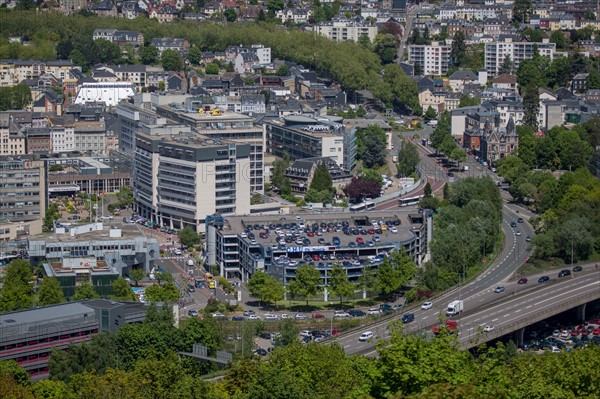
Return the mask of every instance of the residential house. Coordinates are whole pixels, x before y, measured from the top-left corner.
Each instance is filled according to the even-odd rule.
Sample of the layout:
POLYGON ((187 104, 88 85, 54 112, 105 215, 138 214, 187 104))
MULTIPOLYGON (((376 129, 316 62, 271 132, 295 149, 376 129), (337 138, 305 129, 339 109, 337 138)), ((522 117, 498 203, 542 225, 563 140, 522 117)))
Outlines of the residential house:
POLYGON ((587 82, 589 75, 588 73, 577 73, 573 78, 571 82, 571 88, 573 92, 577 93, 581 93, 586 91, 587 89, 587 82))
POLYGON ((242 94, 240 97, 241 109, 241 113, 248 114, 258 114, 266 112, 265 98, 264 94, 242 94))
POLYGON ((310 18, 313 14, 313 10, 310 8, 288 8, 276 12, 275 17, 283 23, 290 21, 296 23, 308 23, 310 18))
POLYGON ((519 139, 514 121, 511 116, 505 128, 498 126, 493 127, 488 123, 486 126, 482 136, 480 152, 482 158, 488 161, 490 165, 510 155, 517 154, 519 139))
POLYGON ((111 17, 117 17, 117 9, 115 5, 109 0, 102 0, 97 3, 91 3, 89 7, 90 11, 100 16, 111 17))
POLYGON ((492 87, 498 89, 503 89, 510 90, 518 94, 518 88, 517 77, 514 75, 504 74, 500 74, 492 80, 492 87))
POLYGON ((478 78, 473 72, 466 70, 458 70, 451 75, 449 79, 449 83, 452 90, 456 92, 462 92, 465 84, 478 82, 478 78))
POLYGON ((129 45, 136 47, 142 47, 144 43, 144 37, 142 33, 138 31, 125 31, 113 29, 96 29, 93 34, 93 40, 97 40, 101 39, 109 41, 116 44, 120 46, 129 45))
POLYGON ((445 109, 445 98, 448 93, 447 91, 426 89, 418 94, 420 104, 425 113, 429 107, 433 108, 438 114, 443 113, 445 109))
POLYGON ((460 102, 461 96, 462 98, 462 93, 455 92, 453 93, 448 93, 445 95, 444 102, 444 110, 447 111, 451 112, 455 109, 459 108, 460 102))
POLYGON ((159 56, 161 56, 164 50, 173 50, 177 51, 180 55, 185 56, 190 46, 188 40, 181 38, 170 38, 153 38, 150 44, 158 49, 159 56))
POLYGON ((311 27, 307 28, 318 34, 326 37, 331 40, 338 41, 353 41, 357 42, 361 36, 367 36, 371 42, 374 41, 378 31, 376 24, 370 22, 360 17, 356 17, 351 19, 343 18, 335 18, 331 21, 322 22, 311 27))

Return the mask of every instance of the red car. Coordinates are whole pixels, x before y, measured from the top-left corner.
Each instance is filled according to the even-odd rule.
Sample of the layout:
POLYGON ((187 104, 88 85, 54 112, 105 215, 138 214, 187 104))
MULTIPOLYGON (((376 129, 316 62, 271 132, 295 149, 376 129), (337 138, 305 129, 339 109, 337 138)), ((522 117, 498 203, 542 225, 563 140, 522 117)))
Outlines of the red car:
POLYGON ((315 261, 319 261, 320 259, 319 255, 316 254, 312 256, 313 260, 315 261))
POLYGON ((369 235, 371 235, 375 234, 375 231, 373 229, 369 229, 368 232, 369 235))
POLYGON ((310 231, 312 232, 308 232, 307 235, 309 237, 314 237, 315 233, 314 235, 314 232, 310 231))
POLYGON ((331 333, 333 335, 337 335, 341 333, 341 331, 339 330, 332 330, 331 333))
POLYGON ((528 283, 528 279, 526 278, 522 278, 518 280, 518 284, 523 285, 521 284, 526 284, 528 283))
POLYGON ((600 327, 596 327, 593 331, 593 335, 600 335, 600 327))
POLYGON ((365 242, 364 241, 362 237, 357 237, 356 240, 356 242, 361 243, 365 242))
POLYGON ((323 314, 319 313, 313 313, 312 316, 313 319, 323 319, 326 317, 323 314))

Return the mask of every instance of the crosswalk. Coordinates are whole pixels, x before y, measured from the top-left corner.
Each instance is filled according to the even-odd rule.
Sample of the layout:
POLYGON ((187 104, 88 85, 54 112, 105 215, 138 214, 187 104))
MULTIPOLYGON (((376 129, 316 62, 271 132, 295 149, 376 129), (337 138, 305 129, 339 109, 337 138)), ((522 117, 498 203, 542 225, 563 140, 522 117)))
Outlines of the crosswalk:
POLYGON ((184 261, 188 259, 186 256, 167 256, 159 258, 162 259, 166 259, 175 260, 184 261))

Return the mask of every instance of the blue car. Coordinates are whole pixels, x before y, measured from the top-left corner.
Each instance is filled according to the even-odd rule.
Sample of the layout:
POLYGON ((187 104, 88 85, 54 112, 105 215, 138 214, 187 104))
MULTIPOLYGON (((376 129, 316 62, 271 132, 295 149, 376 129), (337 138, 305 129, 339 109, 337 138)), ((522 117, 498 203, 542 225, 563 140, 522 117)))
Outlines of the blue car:
POLYGON ((538 283, 543 283, 550 280, 549 276, 543 276, 538 279, 538 283))
POLYGON ((413 313, 407 313, 403 315, 401 319, 402 323, 406 324, 407 323, 414 321, 414 317, 415 317, 413 313))

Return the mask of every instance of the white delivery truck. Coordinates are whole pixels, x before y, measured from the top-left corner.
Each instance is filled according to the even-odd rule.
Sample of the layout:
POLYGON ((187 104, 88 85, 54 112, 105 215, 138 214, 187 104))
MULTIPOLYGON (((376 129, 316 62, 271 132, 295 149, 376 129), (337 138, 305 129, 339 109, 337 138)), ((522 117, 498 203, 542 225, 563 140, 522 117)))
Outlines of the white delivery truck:
POLYGON ((461 300, 455 300, 451 302, 448 305, 446 313, 447 316, 454 316, 458 314, 464 310, 464 302, 461 300))

